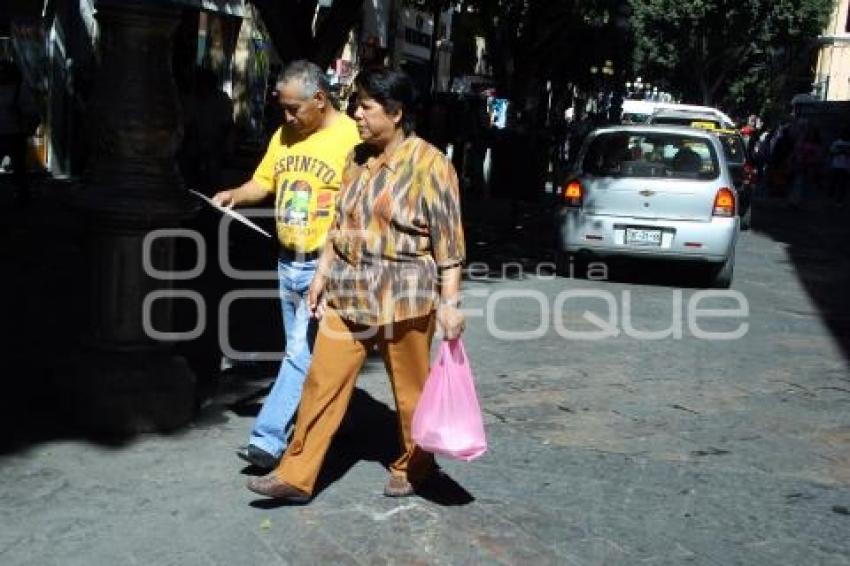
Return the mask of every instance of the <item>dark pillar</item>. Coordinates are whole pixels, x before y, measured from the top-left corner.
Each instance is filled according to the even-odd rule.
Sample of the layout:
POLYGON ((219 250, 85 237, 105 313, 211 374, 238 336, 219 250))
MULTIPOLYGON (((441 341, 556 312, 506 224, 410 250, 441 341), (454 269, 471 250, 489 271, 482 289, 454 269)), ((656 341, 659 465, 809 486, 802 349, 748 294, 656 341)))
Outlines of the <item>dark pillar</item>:
MULTIPOLYGON (((105 432, 124 433, 173 429, 189 421, 195 409, 195 378, 184 359, 174 354, 169 344, 151 338, 143 322, 144 299, 153 291, 172 288, 171 282, 148 276, 143 263, 143 241, 153 229, 177 227, 196 211, 184 186, 174 159, 182 131, 172 67, 172 40, 181 12, 164 2, 133 0, 98 1, 97 16, 100 28, 100 65, 95 80, 92 109, 93 150, 87 184, 78 203, 89 228, 91 318, 74 388, 82 423, 105 432)), ((169 298, 153 302, 149 325, 161 332, 171 331, 173 310, 169 298)), ((152 264, 159 270, 173 269, 175 239, 158 239, 152 249, 152 264)))

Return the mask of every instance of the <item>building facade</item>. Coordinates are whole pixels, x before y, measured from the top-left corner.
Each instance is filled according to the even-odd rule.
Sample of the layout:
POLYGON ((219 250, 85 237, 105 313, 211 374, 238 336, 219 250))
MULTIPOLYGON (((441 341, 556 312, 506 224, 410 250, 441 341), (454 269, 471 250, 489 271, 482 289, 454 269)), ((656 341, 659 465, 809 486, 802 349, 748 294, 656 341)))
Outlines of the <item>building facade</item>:
MULTIPOLYGON (((41 125, 32 140, 31 168, 48 170, 55 177, 78 177, 86 167, 91 122, 88 118, 88 104, 97 65, 99 45, 98 0, 6 0, 5 10, 0 11, 0 58, 14 59, 20 65, 25 80, 40 102, 41 125)), ((151 0, 150 6, 171 4, 183 10, 181 22, 173 38, 174 46, 173 69, 179 88, 184 89, 191 86, 196 68, 210 68, 216 72, 222 89, 231 97, 248 98, 243 85, 248 69, 234 57, 240 33, 245 27, 250 39, 253 21, 242 24, 252 14, 246 10, 244 0, 173 0, 166 2, 151 0)), ((246 115, 248 110, 238 107, 246 115)))
POLYGON ((823 35, 819 38, 821 45, 818 57, 815 82, 813 86, 813 93, 822 100, 836 101, 841 100, 850 100, 850 8, 850 0, 837 0, 828 26, 823 35))
POLYGON ((443 92, 449 90, 450 82, 452 46, 451 37, 453 10, 449 9, 440 14, 439 21, 435 24, 433 14, 415 9, 398 0, 365 0, 363 4, 363 17, 358 26, 352 31, 350 40, 332 69, 330 69, 332 84, 339 84, 343 95, 360 68, 378 64, 383 64, 402 69, 411 76, 420 92, 443 92), (437 48, 432 69, 432 47, 437 48))
POLYGON ((444 92, 449 90, 450 84, 451 40, 450 41, 453 10, 447 10, 441 14, 437 22, 432 14, 401 5, 395 12, 395 41, 393 47, 393 66, 402 69, 410 75, 421 92, 444 92), (436 50, 432 67, 432 45, 436 50))

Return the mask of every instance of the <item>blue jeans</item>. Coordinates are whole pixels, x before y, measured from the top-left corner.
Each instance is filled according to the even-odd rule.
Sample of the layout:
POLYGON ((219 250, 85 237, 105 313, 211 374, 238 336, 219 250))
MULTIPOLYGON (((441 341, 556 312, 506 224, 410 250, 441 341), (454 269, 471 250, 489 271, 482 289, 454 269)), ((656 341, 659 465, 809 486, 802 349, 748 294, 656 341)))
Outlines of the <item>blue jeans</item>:
POLYGON ((275 382, 256 420, 248 442, 276 457, 280 456, 286 448, 288 428, 296 412, 300 402, 303 385, 310 365, 317 326, 316 320, 311 318, 306 299, 308 290, 315 273, 318 261, 314 259, 302 262, 278 259, 278 270, 285 339, 285 353, 275 382))

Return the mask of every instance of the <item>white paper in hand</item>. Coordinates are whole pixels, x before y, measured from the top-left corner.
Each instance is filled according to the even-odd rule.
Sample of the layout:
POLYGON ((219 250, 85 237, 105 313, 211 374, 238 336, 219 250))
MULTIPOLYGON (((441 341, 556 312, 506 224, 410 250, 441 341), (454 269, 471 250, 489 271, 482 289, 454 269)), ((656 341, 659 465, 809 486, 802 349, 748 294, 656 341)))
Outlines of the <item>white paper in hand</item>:
POLYGON ((226 214, 263 235, 268 238, 272 238, 272 235, 244 216, 231 208, 221 206, 217 204, 205 195, 195 190, 189 189, 189 191, 203 200, 213 207, 226 214))

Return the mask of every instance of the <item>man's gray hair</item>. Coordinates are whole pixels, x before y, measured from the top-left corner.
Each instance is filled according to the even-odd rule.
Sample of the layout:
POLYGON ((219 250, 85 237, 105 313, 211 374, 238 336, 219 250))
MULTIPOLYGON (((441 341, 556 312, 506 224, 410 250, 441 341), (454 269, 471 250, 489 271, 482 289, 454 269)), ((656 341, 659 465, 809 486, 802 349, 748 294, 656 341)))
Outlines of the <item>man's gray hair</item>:
POLYGON ((304 98, 308 98, 314 95, 316 92, 321 91, 328 95, 330 94, 330 86, 328 80, 324 71, 316 64, 306 60, 296 60, 286 66, 279 76, 277 82, 278 87, 291 81, 299 81, 302 86, 304 98))

